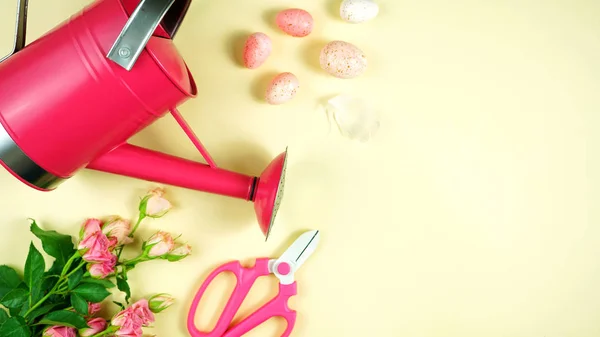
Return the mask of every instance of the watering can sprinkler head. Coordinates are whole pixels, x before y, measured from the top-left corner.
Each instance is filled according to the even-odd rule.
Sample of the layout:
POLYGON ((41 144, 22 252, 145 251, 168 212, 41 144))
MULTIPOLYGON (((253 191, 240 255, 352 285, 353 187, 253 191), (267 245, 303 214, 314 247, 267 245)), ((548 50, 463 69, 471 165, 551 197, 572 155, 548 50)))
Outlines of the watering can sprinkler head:
POLYGON ((285 181, 285 177, 287 162, 287 148, 286 151, 278 156, 271 162, 258 179, 256 190, 252 197, 254 204, 255 211, 260 228, 267 240, 270 233, 283 197, 285 181))

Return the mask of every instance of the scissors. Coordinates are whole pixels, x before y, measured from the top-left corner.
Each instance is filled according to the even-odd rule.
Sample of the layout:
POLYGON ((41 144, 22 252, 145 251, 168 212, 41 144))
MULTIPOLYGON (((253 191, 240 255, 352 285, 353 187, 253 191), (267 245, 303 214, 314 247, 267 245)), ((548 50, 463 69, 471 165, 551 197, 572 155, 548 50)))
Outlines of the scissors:
POLYGON ((321 235, 317 229, 301 234, 279 259, 258 258, 254 266, 250 268, 243 267, 239 261, 233 261, 216 268, 208 277, 195 296, 188 314, 187 325, 191 337, 237 337, 242 336, 273 317, 281 317, 287 321, 287 327, 281 337, 289 337, 296 322, 296 312, 290 309, 288 305, 288 300, 297 294, 297 285, 294 277, 295 273, 315 251, 321 235), (237 277, 237 283, 213 331, 209 332, 200 331, 195 324, 195 318, 198 305, 204 293, 212 281, 220 274, 226 272, 232 272, 237 277), (232 326, 232 322, 242 303, 259 277, 271 275, 275 275, 279 281, 279 293, 267 303, 237 324, 232 326))

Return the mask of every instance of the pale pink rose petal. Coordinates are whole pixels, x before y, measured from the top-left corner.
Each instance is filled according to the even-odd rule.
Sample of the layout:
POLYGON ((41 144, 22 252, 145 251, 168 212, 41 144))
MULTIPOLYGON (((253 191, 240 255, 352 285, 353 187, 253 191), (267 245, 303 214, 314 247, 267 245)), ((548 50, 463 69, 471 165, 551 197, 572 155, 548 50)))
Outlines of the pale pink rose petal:
POLYGON ((154 313, 158 313, 168 308, 175 303, 175 299, 171 296, 167 294, 159 294, 152 297, 148 300, 150 310, 154 313))
POLYGON ((42 336, 45 337, 77 337, 77 334, 76 329, 68 327, 60 326, 54 326, 45 330, 42 336))
POLYGON ((133 241, 129 236, 132 230, 130 221, 119 218, 116 218, 111 221, 102 227, 102 231, 108 238, 110 242, 110 247, 113 248, 117 245, 128 244, 133 241))
POLYGON ((151 247, 148 253, 148 257, 156 257, 163 256, 167 254, 173 250, 175 246, 174 238, 168 233, 161 231, 159 231, 151 237, 147 243, 147 245, 151 247))
POLYGON ((142 325, 137 323, 133 320, 129 320, 124 322, 122 326, 115 332, 115 336, 122 337, 141 337, 143 334, 142 325))
POLYGON ((91 316, 92 316, 97 313, 101 310, 101 304, 99 303, 90 303, 92 302, 88 303, 88 315, 91 316))
POLYGON ((86 221, 83 225, 80 232, 80 237, 82 240, 86 238, 92 234, 100 230, 101 230, 102 222, 101 220, 93 218, 89 219, 86 220, 86 221))
POLYGON ((82 257, 85 261, 90 262, 102 263, 110 260, 109 241, 107 237, 100 231, 96 231, 85 238, 79 243, 78 248, 83 253, 82 257))
POLYGON ((186 257, 190 255, 192 251, 192 247, 188 244, 183 244, 178 246, 168 254, 167 259, 172 262, 175 262, 181 260, 186 257))
POLYGON ((92 319, 87 322, 89 328, 85 328, 80 330, 79 331, 80 336, 87 337, 92 336, 99 333, 103 331, 107 328, 107 321, 102 318, 96 318, 92 319))
POLYGON ((142 319, 135 313, 133 308, 129 307, 115 315, 112 320, 112 325, 120 328, 115 334, 115 336, 124 337, 141 337, 143 333, 142 327, 143 323, 142 319))
POLYGON ((117 256, 110 253, 110 259, 104 262, 92 264, 89 268, 90 275, 95 278, 99 278, 103 279, 115 272, 115 268, 117 261, 117 256))
POLYGON ((172 204, 166 199, 162 197, 157 196, 153 196, 148 199, 146 206, 146 215, 152 217, 156 217, 164 215, 168 211, 172 208, 172 204))
POLYGON ((131 305, 133 311, 141 320, 143 326, 149 326, 154 323, 155 319, 154 315, 150 309, 148 300, 142 299, 131 305))

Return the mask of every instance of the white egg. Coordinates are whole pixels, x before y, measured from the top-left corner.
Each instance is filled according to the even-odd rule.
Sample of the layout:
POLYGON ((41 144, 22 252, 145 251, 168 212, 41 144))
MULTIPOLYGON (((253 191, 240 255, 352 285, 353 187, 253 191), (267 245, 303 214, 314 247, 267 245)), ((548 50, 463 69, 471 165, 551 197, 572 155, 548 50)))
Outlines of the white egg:
POLYGON ((368 63, 365 54, 356 46, 350 43, 342 41, 332 41, 323 48, 320 55, 320 64, 323 70, 336 77, 346 79, 354 78, 364 73, 368 63))
POLYGON ((343 20, 353 23, 360 23, 368 21, 375 18, 379 13, 379 5, 372 0, 344 0, 341 5, 340 10, 340 14, 343 20))

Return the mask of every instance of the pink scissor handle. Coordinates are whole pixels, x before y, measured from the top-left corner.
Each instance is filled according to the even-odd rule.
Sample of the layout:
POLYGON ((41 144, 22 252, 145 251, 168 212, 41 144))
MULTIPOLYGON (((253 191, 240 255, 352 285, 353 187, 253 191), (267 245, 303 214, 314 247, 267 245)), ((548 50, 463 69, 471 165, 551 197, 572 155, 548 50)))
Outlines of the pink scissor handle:
POLYGON ((230 328, 222 337, 240 337, 263 323, 273 317, 280 317, 285 319, 287 323, 286 329, 281 337, 286 337, 290 336, 296 321, 296 312, 290 309, 288 305, 289 299, 297 294, 297 289, 295 281, 293 284, 289 285, 280 284, 279 294, 274 298, 238 324, 230 328))
MULTIPOLYGON (((270 275, 268 258, 261 258, 256 260, 255 266, 251 268, 244 268, 239 261, 233 261, 223 265, 216 269, 210 274, 201 287, 192 302, 187 322, 188 330, 192 337, 223 337, 226 332, 230 336, 238 336, 238 335, 229 334, 228 330, 235 316, 256 280, 260 277, 270 275), (199 303, 204 293, 210 284, 217 276, 224 272, 231 272, 237 277, 237 283, 213 331, 209 332, 200 331, 195 324, 195 318, 199 303)), ((287 307, 287 299, 296 294, 296 286, 294 284, 290 286, 280 286, 280 292, 277 297, 265 305, 255 313, 242 322, 249 329, 243 332, 239 336, 255 327, 269 318, 275 316, 285 317, 288 322, 288 329, 289 331, 295 322, 295 314, 287 307), (261 321, 254 325, 257 321, 261 321)), ((243 328, 235 328, 240 332, 243 328)))

